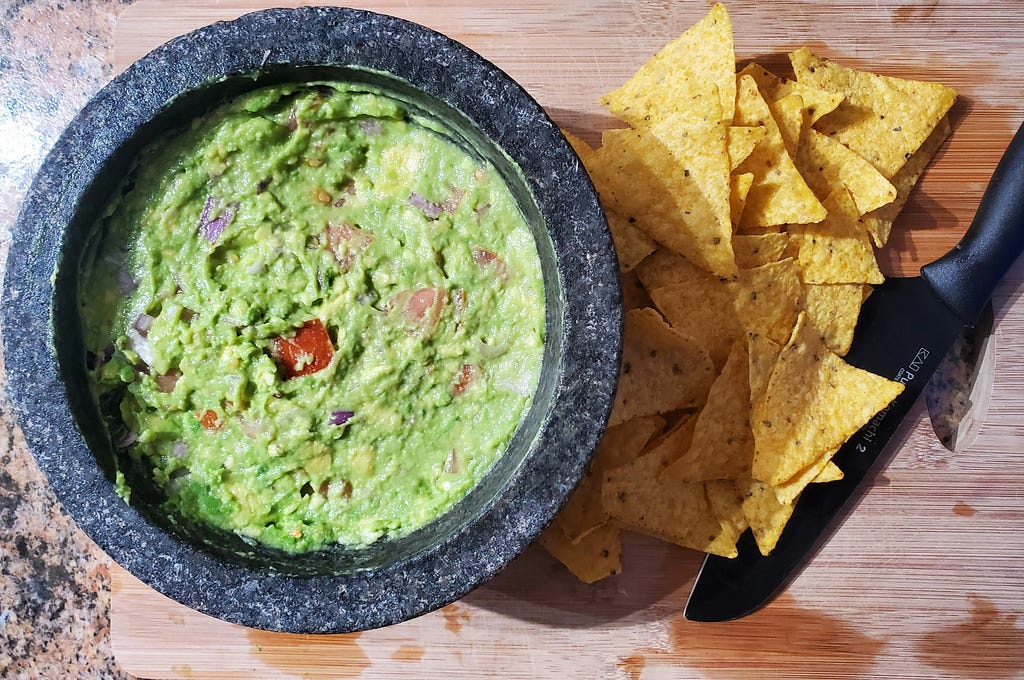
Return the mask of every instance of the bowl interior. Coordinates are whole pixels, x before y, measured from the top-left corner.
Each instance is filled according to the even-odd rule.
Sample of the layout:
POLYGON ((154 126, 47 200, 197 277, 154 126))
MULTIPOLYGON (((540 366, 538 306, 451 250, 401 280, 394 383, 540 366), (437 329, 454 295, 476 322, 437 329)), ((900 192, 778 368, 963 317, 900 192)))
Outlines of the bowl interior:
POLYGON ((148 521, 171 534, 178 541, 198 547, 223 561, 300 576, 330 576, 346 574, 398 564, 447 540, 484 512, 497 498, 529 456, 543 454, 533 445, 542 429, 556 390, 564 341, 563 314, 563 289, 551 236, 537 202, 520 169, 501 148, 460 111, 391 74, 350 66, 300 66, 272 65, 253 73, 234 75, 208 83, 176 97, 143 125, 108 158, 86 191, 69 223, 56 272, 54 302, 54 347, 71 410, 78 427, 107 477, 113 481, 116 468, 122 470, 132 491, 131 504, 148 521), (477 485, 449 511, 413 533, 397 539, 383 539, 365 548, 333 547, 307 553, 293 554, 244 540, 232 533, 170 517, 160 506, 162 494, 148 479, 147 471, 113 446, 101 412, 105 409, 93 397, 87 377, 87 359, 83 345, 78 299, 79 277, 85 246, 99 217, 119 191, 123 191, 139 153, 150 144, 177 131, 230 98, 262 86, 285 83, 305 83, 329 80, 365 84, 403 102, 409 109, 442 122, 453 141, 497 169, 515 197, 533 235, 539 255, 545 289, 546 319, 544 356, 540 380, 533 403, 506 451, 477 485))

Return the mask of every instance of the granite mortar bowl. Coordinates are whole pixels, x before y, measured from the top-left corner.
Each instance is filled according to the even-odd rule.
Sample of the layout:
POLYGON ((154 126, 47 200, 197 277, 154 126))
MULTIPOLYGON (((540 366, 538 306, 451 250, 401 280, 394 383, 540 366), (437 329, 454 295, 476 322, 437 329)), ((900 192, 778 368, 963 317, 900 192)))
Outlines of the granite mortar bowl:
POLYGON ((503 72, 466 47, 424 27, 384 15, 341 8, 271 9, 203 28, 165 44, 116 77, 87 104, 56 143, 33 183, 14 231, 4 286, 3 337, 10 396, 30 447, 66 510, 95 542, 133 575, 180 603, 228 621, 266 630, 320 633, 365 630, 407 620, 458 599, 494 575, 538 535, 575 487, 600 438, 614 395, 621 352, 622 313, 615 252, 594 189, 568 144, 538 104, 503 72), (544 365, 535 401, 509 448, 477 486, 451 510, 415 533, 356 550, 339 547, 296 555, 244 543, 234 535, 172 522, 151 503, 143 485, 136 484, 131 506, 117 497, 113 483, 115 452, 87 382, 77 298, 81 250, 95 219, 111 200, 141 149, 230 97, 264 84, 327 79, 357 81, 375 86, 444 121, 470 149, 495 165, 515 194, 535 236, 542 262, 547 311, 544 365))

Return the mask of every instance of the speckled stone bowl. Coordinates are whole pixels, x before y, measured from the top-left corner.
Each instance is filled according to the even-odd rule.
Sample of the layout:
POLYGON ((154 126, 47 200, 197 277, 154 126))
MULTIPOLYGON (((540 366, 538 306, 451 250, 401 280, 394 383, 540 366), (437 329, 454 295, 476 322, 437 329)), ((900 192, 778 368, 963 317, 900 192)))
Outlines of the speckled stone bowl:
POLYGON ((540 533, 577 483, 599 440, 614 394, 621 351, 622 311, 615 253, 594 189, 569 145, 539 105, 504 73, 469 49, 429 29, 392 17, 341 8, 272 9, 200 29, 156 49, 115 79, 89 102, 57 142, 32 186, 14 232, 3 296, 3 339, 10 395, 30 446, 66 510, 90 536, 122 566, 160 592, 184 604, 224 620, 268 630, 300 632, 349 632, 398 623, 454 601, 493 576, 540 533), (87 384, 77 300, 81 251, 89 228, 111 198, 140 149, 231 96, 264 84, 329 79, 368 82, 443 120, 474 150, 494 163, 513 190, 534 233, 542 262, 547 311, 544 365, 535 402, 506 453, 472 492, 445 515, 410 535, 359 550, 335 548, 298 556, 245 544, 232 534, 176 526, 138 492, 129 506, 115 494, 112 476, 115 454, 87 384))

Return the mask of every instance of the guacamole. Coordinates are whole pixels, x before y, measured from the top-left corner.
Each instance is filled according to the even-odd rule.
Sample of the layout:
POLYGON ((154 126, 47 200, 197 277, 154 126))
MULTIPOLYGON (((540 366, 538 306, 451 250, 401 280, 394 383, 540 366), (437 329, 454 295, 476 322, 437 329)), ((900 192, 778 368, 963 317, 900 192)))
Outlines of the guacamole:
POLYGON ((465 149, 442 125, 365 86, 334 82, 261 88, 229 102, 143 153, 122 191, 99 221, 85 256, 80 285, 80 311, 92 383, 122 463, 146 471, 171 519, 210 524, 286 551, 305 551, 333 544, 362 546, 420 528, 463 498, 505 450, 531 403, 540 372, 545 318, 543 285, 536 244, 511 192, 495 168, 465 149))

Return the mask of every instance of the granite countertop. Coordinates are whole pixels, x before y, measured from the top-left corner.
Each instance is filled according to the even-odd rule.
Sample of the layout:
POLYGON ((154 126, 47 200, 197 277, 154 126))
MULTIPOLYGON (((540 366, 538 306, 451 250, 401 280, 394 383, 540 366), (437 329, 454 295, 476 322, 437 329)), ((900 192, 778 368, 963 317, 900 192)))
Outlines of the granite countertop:
MULTIPOLYGON (((6 384, 4 365, 0 356, 0 678, 128 678, 114 663, 109 639, 110 561, 60 509, 14 422, 4 391, 6 384)), ((0 279, 4 273, 12 227, 27 189, 47 150, 84 102, 111 78, 111 45, 116 18, 126 3, 118 0, 6 0, 0 4, 0 89, 5 95, 0 101, 0 279)))

